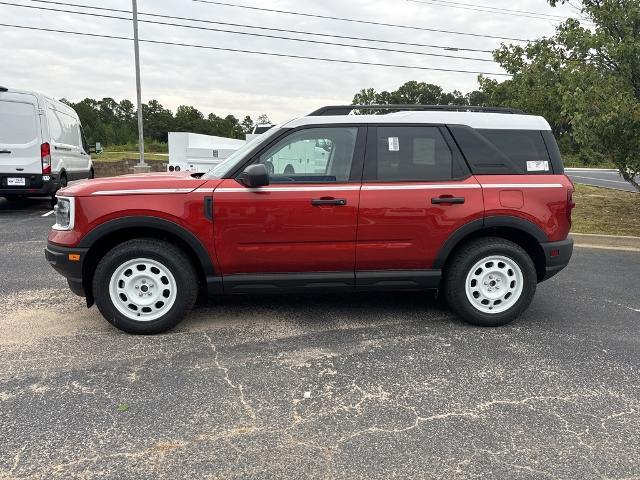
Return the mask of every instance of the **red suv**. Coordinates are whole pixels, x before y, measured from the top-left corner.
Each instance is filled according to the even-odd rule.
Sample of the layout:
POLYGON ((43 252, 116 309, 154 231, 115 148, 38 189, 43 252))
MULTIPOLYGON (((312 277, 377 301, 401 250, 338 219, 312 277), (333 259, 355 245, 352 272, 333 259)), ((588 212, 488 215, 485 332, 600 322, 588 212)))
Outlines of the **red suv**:
POLYGON ((450 307, 464 320, 475 325, 496 326, 510 322, 529 306, 538 284, 567 266, 574 246, 568 235, 571 223, 573 183, 564 175, 559 150, 546 120, 514 110, 473 107, 380 106, 323 107, 312 114, 274 127, 243 147, 205 175, 183 172, 125 176, 81 182, 59 192, 55 222, 45 252, 48 262, 67 279, 73 292, 86 297, 88 307, 95 302, 103 316, 116 327, 131 333, 159 333, 176 325, 193 305, 199 293, 224 294, 284 291, 443 290, 450 307), (386 114, 348 115, 354 110, 393 111, 386 114))

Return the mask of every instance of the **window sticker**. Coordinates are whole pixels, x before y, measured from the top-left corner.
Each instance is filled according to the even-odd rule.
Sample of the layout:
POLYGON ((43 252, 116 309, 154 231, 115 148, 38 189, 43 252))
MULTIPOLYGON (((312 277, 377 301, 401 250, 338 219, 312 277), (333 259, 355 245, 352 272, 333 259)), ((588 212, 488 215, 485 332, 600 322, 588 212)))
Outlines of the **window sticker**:
POLYGON ((528 161, 526 162, 527 166, 527 171, 549 171, 549 162, 547 161, 528 161))
POLYGON ((399 138, 397 137, 389 137, 388 139, 389 151, 393 151, 396 152, 400 150, 399 145, 399 138))

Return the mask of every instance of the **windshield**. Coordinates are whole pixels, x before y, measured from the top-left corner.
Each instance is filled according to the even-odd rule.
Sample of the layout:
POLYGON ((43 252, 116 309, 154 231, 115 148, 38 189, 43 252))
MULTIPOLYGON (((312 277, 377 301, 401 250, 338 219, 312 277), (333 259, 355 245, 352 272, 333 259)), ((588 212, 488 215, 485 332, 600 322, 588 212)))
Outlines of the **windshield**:
POLYGON ((206 173, 202 178, 207 179, 212 179, 221 178, 226 174, 233 169, 236 164, 247 154, 255 148, 279 132, 280 128, 275 127, 248 142, 243 146, 222 162, 213 169, 206 173))

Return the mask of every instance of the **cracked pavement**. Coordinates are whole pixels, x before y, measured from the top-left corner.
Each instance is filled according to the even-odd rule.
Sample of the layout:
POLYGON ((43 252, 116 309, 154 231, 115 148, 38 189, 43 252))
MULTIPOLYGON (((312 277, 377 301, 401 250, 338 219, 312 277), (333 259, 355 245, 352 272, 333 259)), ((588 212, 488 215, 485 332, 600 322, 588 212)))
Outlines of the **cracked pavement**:
POLYGON ((200 303, 186 321, 170 334, 147 337, 131 336, 117 331, 67 289, 65 282, 45 262, 42 252, 51 219, 38 216, 47 210, 46 203, 22 202, 12 211, 0 199, 0 328, 0 478, 334 478, 339 479, 450 478, 640 478, 640 253, 577 249, 568 270, 540 286, 532 306, 516 323, 499 329, 481 329, 464 325, 425 294, 409 293, 309 296, 245 296, 216 298, 200 303))

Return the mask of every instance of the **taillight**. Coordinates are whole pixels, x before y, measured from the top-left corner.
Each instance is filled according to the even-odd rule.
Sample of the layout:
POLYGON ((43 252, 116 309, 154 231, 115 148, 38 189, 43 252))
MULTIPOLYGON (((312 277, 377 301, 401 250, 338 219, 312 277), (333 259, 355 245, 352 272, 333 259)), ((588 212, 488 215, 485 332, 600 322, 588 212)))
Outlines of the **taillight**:
POLYGON ((573 200, 573 194, 574 190, 570 188, 567 192, 567 205, 566 210, 567 218, 571 223, 571 219, 572 211, 576 205, 574 201, 573 200))
POLYGON ((42 143, 41 146, 41 156, 42 170, 42 174, 51 174, 51 158, 50 143, 42 143))

